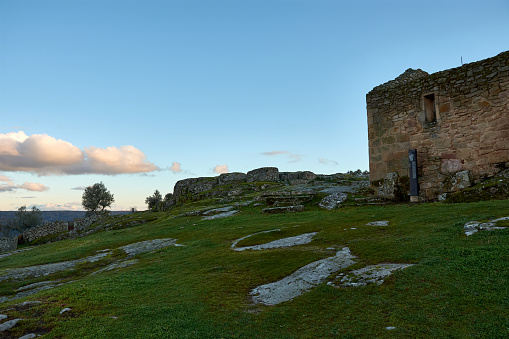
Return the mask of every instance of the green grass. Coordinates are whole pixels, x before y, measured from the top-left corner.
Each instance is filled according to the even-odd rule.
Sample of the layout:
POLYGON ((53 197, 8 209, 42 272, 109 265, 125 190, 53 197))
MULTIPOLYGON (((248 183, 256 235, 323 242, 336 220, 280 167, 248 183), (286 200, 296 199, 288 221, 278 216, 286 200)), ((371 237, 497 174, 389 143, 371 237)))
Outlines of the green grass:
MULTIPOLYGON (((73 272, 56 274, 43 279, 76 278, 75 282, 23 299, 1 304, 0 311, 26 300, 40 300, 44 302, 27 310, 9 311, 7 315, 28 319, 19 323, 10 333, 19 336, 37 330, 48 338, 387 338, 509 338, 509 230, 481 231, 467 238, 463 232, 464 222, 475 220, 488 220, 509 215, 509 200, 465 204, 436 204, 346 207, 331 211, 322 211, 314 208, 302 213, 278 215, 261 215, 261 207, 243 207, 240 214, 228 218, 204 221, 199 217, 168 218, 166 214, 157 214, 158 219, 135 227, 99 232, 86 237, 47 244, 0 260, 0 270, 80 258, 107 248, 113 249, 134 242, 158 238, 175 238, 186 247, 170 247, 137 256, 140 261, 132 266, 91 276, 85 275, 94 267, 89 262, 73 272), (259 285, 278 280, 311 262, 330 256, 343 246, 348 246, 359 261, 355 268, 382 262, 412 263, 416 265, 393 274, 381 285, 339 289, 324 284, 291 301, 270 307, 251 304, 248 291, 259 285), (282 231, 253 235, 237 246, 262 243, 307 232, 319 232, 310 244, 281 249, 235 252, 230 247, 233 241, 247 235, 278 228, 282 231), (377 220, 389 220, 389 226, 377 227, 365 224, 377 220), (60 315, 59 310, 68 306, 73 310, 60 315), (395 326, 396 330, 386 330, 386 326, 395 326)), ((4 294, 26 282, 1 282, 0 293, 4 294)), ((140 213, 149 220, 151 213, 140 213)))

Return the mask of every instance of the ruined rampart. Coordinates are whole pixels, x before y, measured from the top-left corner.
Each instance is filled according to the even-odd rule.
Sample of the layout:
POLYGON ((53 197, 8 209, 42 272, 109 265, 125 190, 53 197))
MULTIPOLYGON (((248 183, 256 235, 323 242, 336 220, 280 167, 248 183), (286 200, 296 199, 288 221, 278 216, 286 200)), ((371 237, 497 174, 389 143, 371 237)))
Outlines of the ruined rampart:
POLYGON ((0 253, 17 249, 17 238, 15 237, 13 238, 3 237, 1 238, 0 239, 0 253))
POLYGON ((409 175, 408 149, 418 149, 418 169, 421 199, 432 200, 448 189, 444 183, 454 174, 463 171, 470 171, 474 182, 497 173, 509 165, 509 51, 491 58, 429 75, 421 70, 408 70, 399 77, 392 81, 374 88, 366 97, 367 107, 370 168, 370 180, 374 183, 392 172, 397 172, 401 178, 409 175))

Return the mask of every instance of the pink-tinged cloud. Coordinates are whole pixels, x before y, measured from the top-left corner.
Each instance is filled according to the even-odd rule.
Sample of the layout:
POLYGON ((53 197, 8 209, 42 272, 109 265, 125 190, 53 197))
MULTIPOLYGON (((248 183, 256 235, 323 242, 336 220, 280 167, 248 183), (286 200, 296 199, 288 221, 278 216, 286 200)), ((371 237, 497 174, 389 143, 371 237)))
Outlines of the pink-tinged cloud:
MULTIPOLYGON (((83 210, 81 203, 77 202, 69 202, 67 203, 60 204, 54 203, 40 204, 36 204, 32 205, 43 211, 76 211, 83 210)), ((31 205, 30 208, 32 207, 31 205)))
POLYGON ((288 154, 291 152, 285 151, 272 151, 270 152, 263 152, 262 154, 267 156, 271 156, 284 154, 288 154))
POLYGON ((24 189, 28 191, 32 191, 41 192, 49 190, 49 187, 46 186, 40 183, 34 183, 26 182, 22 185, 18 185, 14 184, 11 180, 5 184, 0 184, 0 192, 9 192, 20 189, 24 189))
POLYGON ((0 192, 10 192, 16 189, 18 187, 11 182, 9 182, 5 184, 0 184, 0 192))
POLYGON ((41 192, 49 190, 50 189, 46 186, 40 183, 35 183, 25 182, 24 184, 19 186, 19 188, 28 190, 29 191, 34 191, 41 192))
POLYGON ((148 160, 143 152, 130 145, 118 147, 99 148, 92 146, 83 151, 66 141, 43 134, 36 134, 29 136, 21 131, 16 133, 0 134, 0 171, 20 171, 37 173, 38 175, 65 174, 108 174, 113 175, 127 173, 143 173, 150 172, 160 169, 148 160))
POLYGON ((181 163, 175 162, 173 162, 171 168, 170 166, 170 170, 174 173, 179 173, 183 171, 181 167, 181 163))
POLYGON ((114 174, 131 173, 144 173, 158 170, 158 167, 152 163, 147 161, 145 154, 141 151, 132 146, 128 145, 127 146, 115 147, 109 147, 105 149, 101 148, 91 147, 84 149, 88 158, 88 162, 92 173, 114 174))
POLYGON ((225 165, 218 165, 213 169, 213 173, 214 172, 218 174, 229 173, 228 165, 224 164, 225 165))
POLYGON ((7 182, 13 181, 11 179, 6 176, 2 175, 0 175, 0 181, 7 182))

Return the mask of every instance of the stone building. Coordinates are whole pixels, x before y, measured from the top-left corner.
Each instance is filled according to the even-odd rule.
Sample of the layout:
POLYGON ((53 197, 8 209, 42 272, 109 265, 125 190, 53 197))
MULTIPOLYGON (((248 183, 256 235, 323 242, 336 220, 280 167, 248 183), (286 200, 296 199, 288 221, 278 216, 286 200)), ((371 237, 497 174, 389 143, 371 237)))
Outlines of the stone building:
POLYGON ((398 174, 400 182, 408 182, 409 170, 409 150, 417 149, 420 200, 435 200, 442 194, 454 190, 449 183, 459 172, 473 183, 497 173, 503 169, 509 167, 509 50, 494 57, 436 73, 429 74, 419 69, 409 69, 394 80, 376 87, 366 95, 368 125, 370 182, 376 187, 387 176, 398 174))

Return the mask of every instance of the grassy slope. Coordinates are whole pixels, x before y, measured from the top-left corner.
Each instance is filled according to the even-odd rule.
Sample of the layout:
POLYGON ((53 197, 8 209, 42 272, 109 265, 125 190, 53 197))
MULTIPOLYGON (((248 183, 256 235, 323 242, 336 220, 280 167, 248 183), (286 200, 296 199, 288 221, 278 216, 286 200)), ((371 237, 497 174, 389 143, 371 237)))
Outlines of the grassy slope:
MULTIPOLYGON (((130 267, 82 278, 78 281, 26 298, 26 300, 44 300, 43 304, 32 309, 30 319, 25 312, 22 317, 27 320, 14 327, 13 334, 26 334, 29 329, 53 328, 47 337, 92 338, 228 338, 361 337, 376 338, 482 337, 486 338, 509 337, 509 286, 508 282, 509 230, 477 233, 467 238, 463 233, 462 226, 467 221, 509 216, 509 200, 498 201, 451 205, 441 204, 347 207, 328 212, 311 209, 303 213, 282 215, 263 215, 260 208, 243 208, 241 214, 230 218, 202 221, 200 217, 188 217, 162 220, 131 228, 97 233, 85 238, 48 244, 26 252, 0 260, 0 269, 80 258, 102 249, 113 248, 137 241, 167 237, 177 238, 186 247, 172 247, 139 256, 141 262, 130 267), (270 307, 251 305, 248 292, 258 285, 278 280, 310 262, 330 256, 336 252, 326 248, 348 246, 360 261, 354 268, 378 262, 406 262, 418 264, 390 277, 383 285, 344 289, 336 289, 325 284, 291 301, 270 307), (286 249, 235 252, 230 249, 231 242, 247 234, 283 227, 283 232, 265 233, 258 241, 265 242, 284 236, 320 231, 310 244, 286 249), (365 226, 368 221, 390 220, 390 227, 365 226), (72 308, 71 312, 58 315, 63 306, 72 308), (385 326, 395 326, 397 330, 387 331, 385 326)), ((2 305, 2 309, 22 301, 17 300, 2 305)))

